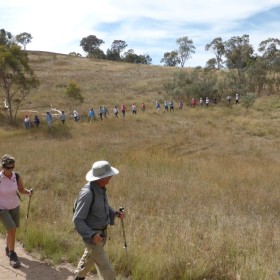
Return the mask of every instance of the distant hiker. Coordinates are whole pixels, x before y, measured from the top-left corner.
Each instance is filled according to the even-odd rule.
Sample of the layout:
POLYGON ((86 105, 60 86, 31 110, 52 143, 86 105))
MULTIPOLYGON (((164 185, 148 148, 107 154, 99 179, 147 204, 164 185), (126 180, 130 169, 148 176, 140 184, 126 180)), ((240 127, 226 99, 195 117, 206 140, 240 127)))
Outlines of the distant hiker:
POLYGON ((126 109, 126 107, 123 103, 121 106, 121 110, 123 117, 125 117, 126 109))
POLYGON ((137 109, 135 103, 133 103, 131 108, 132 110, 132 114, 136 114, 137 113, 137 109))
POLYGON ((80 119, 80 117, 77 111, 75 109, 73 112, 73 117, 75 122, 78 122, 80 119))
POLYGON ((145 112, 146 107, 144 103, 144 101, 141 105, 141 108, 142 112, 145 112))
POLYGON ((47 112, 46 117, 46 121, 49 128, 51 127, 53 122, 53 118, 50 112, 47 112))
POLYGON ((99 106, 99 117, 102 122, 103 120, 103 110, 102 106, 99 106))
POLYGON ((236 99, 235 97, 236 103, 237 104, 239 104, 239 94, 236 94, 236 99))
POLYGON ((170 109, 170 113, 172 110, 174 113, 174 104, 173 100, 171 100, 169 105, 170 109))
POLYGON ((202 96, 200 99, 200 106, 203 107, 204 102, 202 96))
POLYGON ((218 98, 214 97, 213 102, 216 106, 217 104, 217 99, 218 98))
POLYGON ((34 126, 38 128, 40 123, 40 121, 38 115, 35 115, 34 120, 33 119, 34 126))
POLYGON ((180 99, 179 104, 178 106, 180 111, 181 110, 183 109, 183 103, 180 99))
POLYGON ((1 162, 2 169, 0 172, 0 219, 4 226, 7 232, 6 242, 7 242, 5 250, 7 255, 10 260, 10 264, 13 268, 17 268, 20 266, 20 262, 15 251, 16 230, 19 226, 20 214, 20 203, 17 191, 24 194, 32 195, 32 191, 24 188, 23 183, 21 177, 13 171, 15 167, 15 158, 7 154, 2 157, 1 162))
POLYGON ((63 111, 61 111, 60 119, 63 125, 64 125, 66 118, 65 112, 63 111))
POLYGON ((117 105, 115 105, 114 109, 113 107, 113 112, 116 118, 118 118, 118 113, 119 111, 117 105))
POLYGON ((107 227, 114 224, 115 217, 122 219, 124 218, 124 213, 120 210, 115 210, 109 206, 106 190, 106 186, 109 182, 112 176, 116 175, 120 172, 116 168, 112 167, 107 161, 102 160, 94 163, 86 175, 86 179, 88 182, 81 190, 78 197, 74 213, 73 220, 76 229, 82 238, 84 243, 85 248, 84 253, 79 262, 76 271, 75 269, 76 276, 75 280, 84 280, 94 264, 100 279, 109 280, 115 280, 115 272, 103 248, 106 242, 107 236, 107 227))
POLYGON ((192 104, 191 102, 192 108, 196 108, 195 107, 197 104, 197 102, 195 98, 192 98, 192 104))
POLYGON ((91 123, 94 119, 95 113, 93 108, 91 108, 88 114, 89 122, 91 123))
POLYGON ((103 104, 102 108, 103 112, 103 116, 106 118, 107 118, 107 114, 109 114, 107 107, 106 108, 103 104))
POLYGON ((157 100, 156 102, 156 110, 159 111, 160 109, 160 104, 157 100))
POLYGON ((206 107, 208 107, 209 103, 209 98, 207 96, 205 102, 206 103, 206 107))
POLYGON ((227 96, 228 103, 231 104, 232 98, 231 96, 227 96))
POLYGON ((24 118, 24 125, 26 129, 30 128, 30 119, 28 115, 26 114, 24 118))
POLYGON ((169 111, 168 103, 165 99, 164 104, 164 111, 168 111, 167 112, 169 111))

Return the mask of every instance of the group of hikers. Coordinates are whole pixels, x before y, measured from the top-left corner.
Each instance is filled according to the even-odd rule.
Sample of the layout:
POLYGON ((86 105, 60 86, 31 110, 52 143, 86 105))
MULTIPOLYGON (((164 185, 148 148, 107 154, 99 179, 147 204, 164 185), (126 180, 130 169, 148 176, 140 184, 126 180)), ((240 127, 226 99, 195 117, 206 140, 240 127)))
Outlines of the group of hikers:
MULTIPOLYGON (((94 110, 94 107, 90 108, 88 113, 85 119, 90 123, 99 120, 103 121, 109 115, 109 111, 105 105, 99 106, 97 110, 94 110)), ((201 96, 198 102, 196 98, 192 98, 190 106, 194 108, 199 104, 202 108, 204 105, 207 107, 212 103, 217 106, 217 99, 215 96, 211 102, 207 96, 204 100, 201 96)), ((121 106, 115 105, 113 108, 112 112, 115 118, 118 118, 121 112, 122 117, 125 117, 127 113, 127 107, 125 104, 121 104, 121 106)), ((168 101, 164 99, 163 103, 163 108, 164 112, 170 112, 175 110, 175 105, 173 100, 168 101)), ((47 111, 46 114, 46 123, 49 128, 53 126, 54 117, 51 112, 47 111)), ((59 112, 59 119, 64 126, 66 119, 66 113, 63 111, 55 110, 59 112)), ((72 113, 72 117, 75 122, 82 120, 80 114, 75 110, 72 113)), ((27 113, 24 118, 24 126, 28 129, 31 125, 31 121, 27 113)), ((38 116, 39 115, 35 115, 33 122, 34 127, 39 127, 41 122, 38 116)), ((136 116, 138 109, 136 103, 132 103, 131 108, 131 113, 136 116)), ((160 112, 161 109, 161 103, 157 100, 155 104, 155 109, 160 112)), ((182 110, 184 106, 183 101, 179 99, 177 109, 182 110)), ((140 111, 145 112, 147 107, 143 101, 140 106, 140 111)), ((240 99, 239 94, 236 94, 235 99, 235 103, 239 105, 240 99)), ((232 96, 227 96, 227 101, 230 105, 232 101, 232 96)))
MULTIPOLYGON (((205 101, 201 96, 199 100, 199 104, 202 108, 204 105, 204 103, 206 107, 208 107, 210 103, 210 99, 207 97, 206 96, 205 101)), ((191 105, 192 108, 196 107, 196 106, 198 103, 196 99, 194 98, 192 98, 191 105)), ((239 94, 236 94, 235 99, 236 104, 239 104, 240 100, 240 98, 239 94)), ((231 104, 232 98, 233 97, 229 95, 228 97, 227 95, 227 101, 230 105, 231 104)), ((214 105, 217 105, 217 99, 218 98, 214 97, 212 102, 213 102, 214 105)))
MULTIPOLYGON (((112 177, 118 174, 119 170, 113 167, 105 160, 94 162, 91 168, 85 175, 86 183, 81 189, 75 203, 72 220, 76 229, 82 240, 85 249, 75 271, 75 280, 84 280, 87 275, 91 270, 93 265, 95 265, 99 278, 105 280, 115 280, 116 277, 114 269, 110 261, 103 248, 107 239, 107 227, 113 225, 116 217, 121 219, 125 218, 124 208, 114 209, 109 205, 106 191, 106 187, 112 177)), ((13 268, 19 268, 21 263, 15 251, 16 230, 19 226, 20 214, 20 202, 18 192, 29 195, 29 202, 33 193, 32 189, 25 189, 21 176, 14 171, 16 161, 14 157, 6 153, 1 159, 0 184, 0 220, 6 230, 6 243, 5 252, 13 268)))
MULTIPOLYGON (((46 122, 49 128, 51 128, 53 123, 54 119, 53 115, 49 112, 46 112, 46 122)), ((28 114, 25 114, 24 119, 24 126, 27 130, 28 129, 31 127, 31 122, 30 118, 28 114)), ((41 122, 37 114, 34 117, 33 121, 34 127, 38 128, 41 122)), ((64 111, 61 111, 60 115, 60 119, 62 123, 63 124, 64 124, 66 119, 66 115, 64 111)), ((77 113, 74 110, 73 114, 73 118, 78 121, 77 113)))
MULTIPOLYGON (((119 110, 118 105, 115 105, 113 109, 113 113, 116 119, 118 117, 120 111, 123 117, 125 117, 126 116, 127 108, 125 104, 122 104, 119 110)), ((108 116, 109 114, 108 108, 103 105, 104 106, 99 106, 98 111, 98 116, 101 121, 104 119, 102 118, 107 118, 107 114, 108 116)), ((95 113, 93 108, 91 108, 88 114, 88 117, 90 121, 95 120, 95 113)), ((137 107, 135 103, 134 102, 131 106, 131 110, 132 114, 136 114, 137 112, 137 107)), ((146 109, 146 107, 145 103, 142 103, 141 106, 141 110, 143 113, 146 109)))

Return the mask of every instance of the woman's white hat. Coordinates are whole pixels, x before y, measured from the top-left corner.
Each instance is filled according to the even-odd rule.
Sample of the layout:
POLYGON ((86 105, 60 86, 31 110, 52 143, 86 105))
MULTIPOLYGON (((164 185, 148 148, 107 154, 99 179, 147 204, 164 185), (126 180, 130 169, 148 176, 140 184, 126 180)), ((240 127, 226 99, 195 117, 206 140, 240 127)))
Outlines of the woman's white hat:
POLYGON ((98 161, 94 163, 93 164, 91 170, 88 171, 86 175, 86 180, 89 182, 98 180, 104 178, 116 175, 120 172, 115 168, 111 166, 110 165, 107 161, 101 160, 103 161, 98 161))

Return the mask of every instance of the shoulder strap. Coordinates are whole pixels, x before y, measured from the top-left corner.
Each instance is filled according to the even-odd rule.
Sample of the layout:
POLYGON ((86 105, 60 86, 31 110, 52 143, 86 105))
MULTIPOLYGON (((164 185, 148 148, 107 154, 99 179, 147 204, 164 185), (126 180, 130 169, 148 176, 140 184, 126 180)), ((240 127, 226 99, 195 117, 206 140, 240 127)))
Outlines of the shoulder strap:
MULTIPOLYGON (((18 173, 15 173, 17 184, 19 180, 19 176, 20 177, 18 173)), ((17 195, 20 200, 21 202, 22 200, 22 199, 18 191, 17 190, 17 195)))
POLYGON ((93 186, 93 182, 90 182, 90 190, 92 194, 92 200, 91 205, 89 209, 89 214, 92 210, 92 207, 95 202, 95 194, 93 186))
POLYGON ((19 174, 17 173, 15 173, 16 179, 17 183, 19 179, 19 174))

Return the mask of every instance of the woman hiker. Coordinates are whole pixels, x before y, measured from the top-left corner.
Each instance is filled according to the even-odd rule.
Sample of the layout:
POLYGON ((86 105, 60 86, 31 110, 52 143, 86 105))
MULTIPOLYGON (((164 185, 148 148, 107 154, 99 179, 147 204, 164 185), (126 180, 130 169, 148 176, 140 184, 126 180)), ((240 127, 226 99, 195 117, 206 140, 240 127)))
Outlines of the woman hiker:
POLYGON ((16 230, 19 226, 20 212, 20 203, 17 191, 23 194, 27 194, 30 196, 32 195, 32 191, 25 188, 24 187, 20 176, 19 176, 13 171, 15 167, 15 158, 7 154, 2 157, 1 161, 2 169, 0 172, 0 219, 6 229, 7 233, 6 239, 7 245, 6 249, 6 254, 10 259, 10 264, 13 268, 17 268, 20 266, 20 262, 15 251, 16 230))

